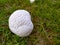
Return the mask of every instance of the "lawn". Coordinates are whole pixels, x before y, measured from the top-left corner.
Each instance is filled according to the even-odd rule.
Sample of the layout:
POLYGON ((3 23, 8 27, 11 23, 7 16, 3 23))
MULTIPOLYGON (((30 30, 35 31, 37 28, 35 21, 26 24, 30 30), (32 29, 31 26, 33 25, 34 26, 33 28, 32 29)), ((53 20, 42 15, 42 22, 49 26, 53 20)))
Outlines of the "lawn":
POLYGON ((30 0, 0 0, 0 45, 60 45, 60 0, 37 0, 33 3, 32 4, 28 1, 30 0), (16 35, 11 32, 8 26, 8 22, 9 16, 16 10, 17 10, 21 9, 19 10, 23 9, 29 11, 31 15, 33 24, 34 24, 34 28, 31 34, 27 37, 22 38, 16 35))

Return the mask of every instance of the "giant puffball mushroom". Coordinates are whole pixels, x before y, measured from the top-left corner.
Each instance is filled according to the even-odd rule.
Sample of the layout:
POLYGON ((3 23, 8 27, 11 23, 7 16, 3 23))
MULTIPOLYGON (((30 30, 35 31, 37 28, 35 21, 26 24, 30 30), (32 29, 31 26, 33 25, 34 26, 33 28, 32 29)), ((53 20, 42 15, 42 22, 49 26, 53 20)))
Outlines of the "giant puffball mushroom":
POLYGON ((13 12, 9 18, 9 27, 12 32, 17 35, 21 37, 26 37, 27 36, 32 32, 33 28, 33 24, 31 20, 31 17, 29 12, 25 10, 15 10, 17 11, 13 12))
POLYGON ((30 3, 32 3, 36 0, 30 0, 30 3))

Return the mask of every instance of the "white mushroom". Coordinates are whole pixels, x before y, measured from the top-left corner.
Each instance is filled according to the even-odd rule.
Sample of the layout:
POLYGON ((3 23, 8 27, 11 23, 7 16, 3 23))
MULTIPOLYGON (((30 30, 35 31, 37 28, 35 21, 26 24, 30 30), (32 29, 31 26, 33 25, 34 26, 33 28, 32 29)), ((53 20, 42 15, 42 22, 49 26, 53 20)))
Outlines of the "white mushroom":
POLYGON ((36 0, 30 0, 30 3, 32 3, 36 0))
POLYGON ((9 18, 9 27, 12 32, 17 35, 21 37, 23 37, 27 36, 32 32, 33 28, 33 22, 32 24, 30 13, 25 10, 18 10, 14 12, 13 12, 9 18))

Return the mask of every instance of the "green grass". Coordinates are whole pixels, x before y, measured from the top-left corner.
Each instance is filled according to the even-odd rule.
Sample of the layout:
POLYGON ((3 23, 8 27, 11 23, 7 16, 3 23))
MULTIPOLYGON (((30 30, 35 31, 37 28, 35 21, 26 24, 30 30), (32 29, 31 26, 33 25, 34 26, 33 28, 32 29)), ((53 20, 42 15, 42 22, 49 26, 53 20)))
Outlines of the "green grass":
POLYGON ((21 0, 23 1, 19 0, 18 1, 16 0, 0 0, 0 45, 60 45, 60 0, 37 0, 33 3, 32 4, 28 1, 30 0, 21 0), (27 36, 29 37, 22 38, 16 35, 11 32, 8 26, 8 20, 10 15, 16 10, 18 10, 19 9, 23 9, 29 11, 31 15, 34 26, 33 33, 32 31, 31 35, 27 36))

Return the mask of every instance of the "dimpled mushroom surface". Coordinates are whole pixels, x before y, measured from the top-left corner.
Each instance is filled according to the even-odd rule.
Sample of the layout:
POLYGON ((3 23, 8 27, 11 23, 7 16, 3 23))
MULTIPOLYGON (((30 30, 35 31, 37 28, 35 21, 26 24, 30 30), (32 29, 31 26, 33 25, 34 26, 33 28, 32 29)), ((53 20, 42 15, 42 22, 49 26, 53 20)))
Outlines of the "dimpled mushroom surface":
POLYGON ((17 35, 21 37, 26 37, 27 36, 32 32, 33 28, 33 24, 31 20, 31 17, 29 12, 25 10, 15 10, 17 11, 13 12, 9 18, 9 27, 12 32, 17 35))

